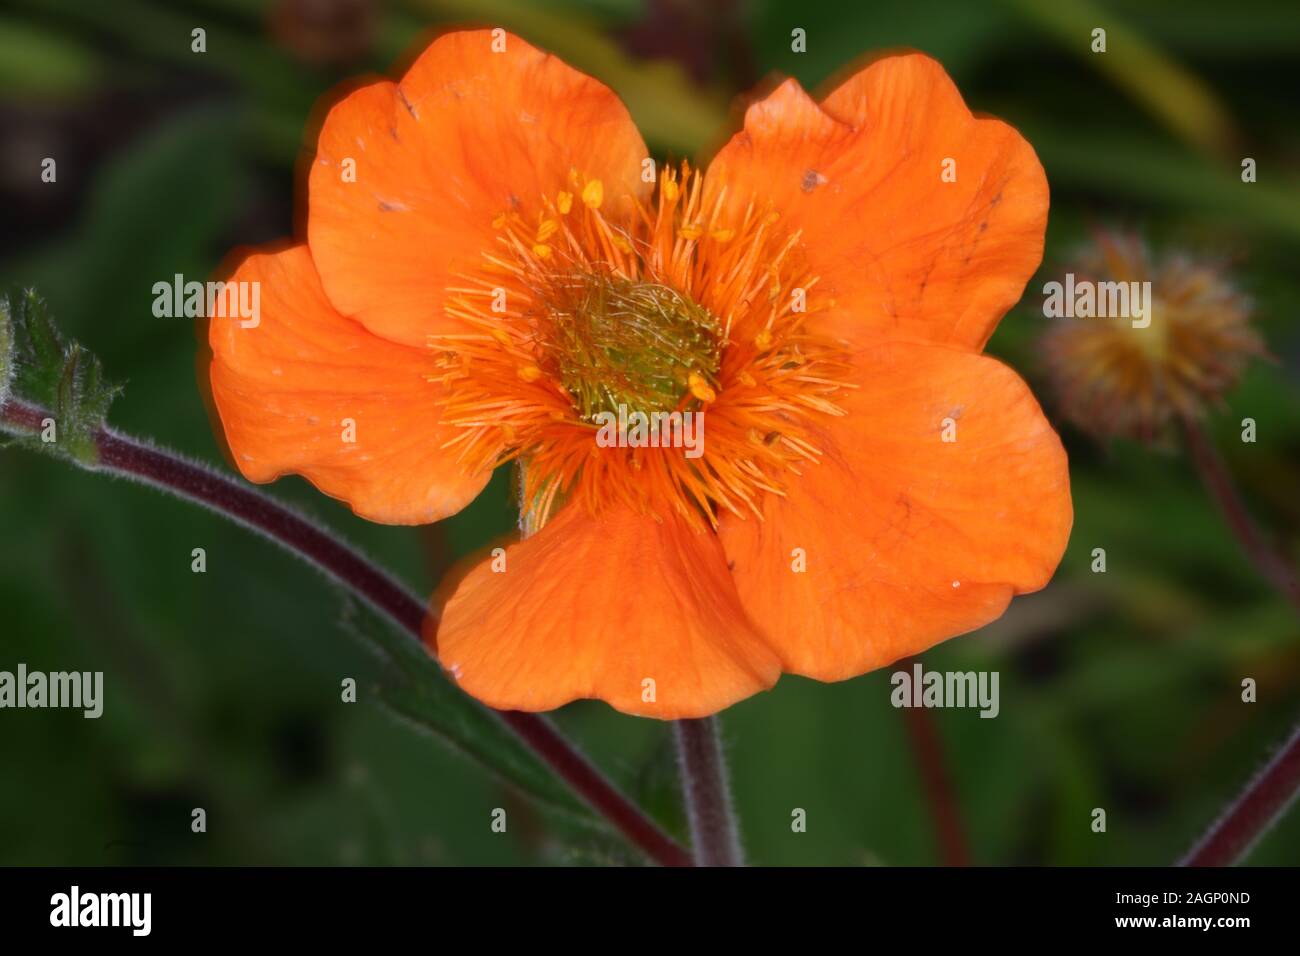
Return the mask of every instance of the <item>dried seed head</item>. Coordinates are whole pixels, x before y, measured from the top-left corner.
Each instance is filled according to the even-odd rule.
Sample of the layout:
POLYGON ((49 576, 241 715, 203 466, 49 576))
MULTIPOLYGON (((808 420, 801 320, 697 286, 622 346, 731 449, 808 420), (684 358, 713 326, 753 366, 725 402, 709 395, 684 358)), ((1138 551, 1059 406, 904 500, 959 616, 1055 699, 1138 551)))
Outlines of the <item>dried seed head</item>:
POLYGON ((1206 405, 1218 400, 1235 385, 1251 358, 1265 354, 1262 340, 1250 324, 1251 304, 1232 284, 1223 265, 1178 253, 1155 261, 1146 245, 1133 235, 1106 232, 1079 253, 1067 269, 1079 294, 1093 294, 1100 305, 1104 283, 1121 283, 1136 296, 1146 296, 1144 317, 1136 321, 1133 308, 1122 314, 1099 315, 1100 308, 1086 310, 1089 314, 1053 319, 1054 326, 1043 338, 1046 360, 1061 412, 1072 422, 1100 439, 1127 437, 1154 442, 1176 418, 1200 416, 1206 405))

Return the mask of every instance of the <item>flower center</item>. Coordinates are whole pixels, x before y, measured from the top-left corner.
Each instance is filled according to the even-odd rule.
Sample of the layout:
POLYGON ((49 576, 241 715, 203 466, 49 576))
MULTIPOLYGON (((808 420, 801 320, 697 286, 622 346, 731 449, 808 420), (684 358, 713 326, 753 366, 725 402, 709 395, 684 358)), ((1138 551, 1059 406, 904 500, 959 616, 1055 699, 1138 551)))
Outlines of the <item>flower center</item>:
POLYGON ((838 403, 851 365, 843 342, 827 334, 820 320, 834 303, 813 291, 819 280, 806 269, 798 232, 783 228, 779 215, 759 198, 737 208, 724 206, 725 188, 706 204, 701 176, 664 167, 654 198, 605 196, 603 183, 571 172, 569 187, 527 209, 515 205, 492 220, 497 242, 450 292, 445 313, 461 327, 429 336, 439 373, 427 377, 445 388, 439 400, 441 420, 458 432, 442 446, 473 472, 516 459, 524 465, 520 496, 526 524, 538 529, 560 500, 595 511, 614 501, 657 515, 674 512, 701 526, 716 525, 720 511, 760 516, 763 495, 779 494, 822 456, 820 420, 847 414, 838 403), (602 441, 608 418, 670 417, 680 411, 682 444, 633 441, 602 441), (707 405, 707 431, 686 441, 687 412, 694 427, 707 405))
POLYGON ((544 294, 548 318, 539 341, 539 366, 573 397, 577 415, 583 422, 594 423, 601 414, 672 412, 693 399, 708 401, 714 396, 720 364, 720 323, 709 311, 676 290, 658 282, 635 280, 598 271, 555 276, 544 294))

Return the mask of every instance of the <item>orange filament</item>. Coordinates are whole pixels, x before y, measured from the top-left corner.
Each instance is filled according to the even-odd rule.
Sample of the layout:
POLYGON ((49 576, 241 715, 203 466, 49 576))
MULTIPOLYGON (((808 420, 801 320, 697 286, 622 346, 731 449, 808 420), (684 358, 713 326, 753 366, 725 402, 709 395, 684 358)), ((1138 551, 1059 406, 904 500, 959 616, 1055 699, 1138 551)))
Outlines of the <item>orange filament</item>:
POLYGON ((512 209, 494 219, 500 245, 452 292, 446 312, 464 323, 464 332, 429 336, 441 370, 437 376, 455 397, 443 409, 443 419, 461 430, 446 446, 471 471, 518 459, 523 466, 522 507, 532 526, 541 527, 559 497, 597 512, 607 502, 623 502, 646 514, 673 510, 703 525, 716 525, 718 509, 759 515, 762 494, 782 495, 787 481, 822 454, 813 437, 815 418, 846 414, 835 401, 849 366, 844 345, 809 329, 809 320, 822 312, 811 295, 818 280, 799 266, 799 233, 782 230, 778 214, 750 203, 738 221, 723 221, 724 188, 708 209, 703 208, 703 178, 683 163, 680 174, 665 166, 654 200, 610 202, 602 182, 571 173, 572 189, 544 199, 532 220, 512 209), (691 458, 675 447, 601 447, 593 417, 619 403, 641 412, 668 410, 704 414, 702 454, 691 458))

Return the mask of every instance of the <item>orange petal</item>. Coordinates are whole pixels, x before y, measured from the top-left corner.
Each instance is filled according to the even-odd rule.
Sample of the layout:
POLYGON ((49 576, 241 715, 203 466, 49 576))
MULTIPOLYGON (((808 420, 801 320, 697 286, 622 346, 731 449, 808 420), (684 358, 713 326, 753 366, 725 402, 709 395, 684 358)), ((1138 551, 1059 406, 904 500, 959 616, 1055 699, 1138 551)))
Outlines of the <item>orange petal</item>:
POLYGON ((359 516, 395 525, 432 522, 462 509, 482 488, 490 475, 466 476, 453 456, 440 448, 456 431, 439 424, 438 400, 443 390, 423 377, 435 372, 430 354, 386 341, 339 314, 328 304, 305 244, 274 253, 251 252, 227 281, 260 283, 260 322, 245 329, 238 319, 215 317, 209 323, 212 393, 235 464, 250 481, 267 482, 287 473, 300 473, 328 495, 347 501, 359 516))
POLYGON ((607 204, 647 188, 639 179, 646 148, 623 103, 607 87, 511 35, 504 36, 505 52, 494 52, 492 30, 447 33, 429 46, 398 83, 383 81, 358 89, 333 106, 323 123, 309 177, 308 240, 329 298, 339 310, 393 341, 423 346, 430 331, 447 331, 452 324, 442 313, 448 286, 464 285, 460 273, 483 266, 483 254, 498 248, 492 221, 507 209, 535 219, 546 196, 554 202, 562 190, 571 189, 570 172, 602 181, 607 204))
POLYGON ((826 456, 792 481, 788 498, 767 497, 762 521, 723 516, 720 532, 744 606, 782 657, 784 670, 824 680, 848 679, 1000 617, 1013 595, 1037 590, 1048 582, 1064 551, 1072 520, 1065 451, 1025 384, 1012 370, 992 359, 953 348, 895 343, 875 345, 857 356, 860 387, 842 400, 849 416, 837 420, 818 438, 826 456), (801 548, 807 570, 793 571, 801 548))
POLYGON ((881 339, 927 341, 981 349, 1003 314, 1016 302, 1041 259, 1048 207, 1048 186, 1033 149, 1014 129, 995 119, 975 119, 941 66, 927 56, 913 54, 883 58, 854 76, 818 105, 791 79, 746 111, 745 124, 710 164, 705 205, 725 186, 730 217, 739 216, 752 199, 760 210, 769 199, 788 230, 800 230, 809 272, 821 279, 809 296, 809 312, 834 300, 836 308, 823 327, 860 345, 881 339), (944 181, 945 169, 952 169, 956 181, 944 181))
POLYGON ((578 698, 600 698, 625 713, 669 719, 709 715, 773 684, 781 673, 776 656, 764 645, 742 609, 716 534, 689 528, 682 519, 660 521, 612 506, 597 518, 578 506, 566 508, 538 533, 506 550, 504 571, 494 571, 490 560, 472 570, 445 606, 441 623, 429 637, 443 666, 467 692, 496 709, 550 710, 578 698))

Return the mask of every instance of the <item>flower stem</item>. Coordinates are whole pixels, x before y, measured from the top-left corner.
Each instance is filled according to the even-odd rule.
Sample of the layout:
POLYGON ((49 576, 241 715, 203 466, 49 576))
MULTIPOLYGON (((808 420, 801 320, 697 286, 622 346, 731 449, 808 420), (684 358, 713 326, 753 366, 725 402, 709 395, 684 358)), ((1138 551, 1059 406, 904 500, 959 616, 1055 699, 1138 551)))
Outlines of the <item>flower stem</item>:
POLYGON ((1204 484, 1245 553, 1266 580, 1300 612, 1300 591, 1291 564, 1268 543, 1252 519, 1236 488, 1228 469, 1199 422, 1186 416, 1182 423, 1189 453, 1204 484))
POLYGON ((1229 866, 1242 860, 1260 839, 1286 812, 1300 791, 1300 727, 1296 728, 1289 739, 1260 773, 1254 777, 1240 796, 1235 800, 1180 862, 1181 866, 1229 866))
POLYGON ((720 739, 717 719, 712 717, 674 721, 674 727, 683 791, 689 819, 695 862, 698 866, 743 866, 743 857, 731 802, 727 770, 720 739))
MULTIPOLYGON (((351 590, 419 642, 428 610, 423 602, 390 575, 334 535, 257 490, 205 466, 105 427, 94 433, 100 461, 92 469, 134 479, 184 499, 196 502, 242 525, 263 534, 351 590)), ((690 856, 617 788, 543 717, 519 712, 495 712, 537 756, 614 827, 656 862, 672 866, 690 865, 690 856)), ((13 399, 0 407, 0 431, 36 433, 51 412, 13 399)))
MULTIPOLYGON (((1181 861, 1183 866, 1226 866, 1239 862, 1285 812, 1300 792, 1300 727, 1181 861)), ((1279 591, 1299 611, 1300 593, 1292 566, 1265 538, 1251 517, 1222 458, 1198 421, 1186 416, 1182 423, 1189 453, 1204 484, 1245 553, 1267 581, 1279 591)))
MULTIPOLYGON (((937 834, 941 858, 945 866, 961 867, 971 865, 967 840, 944 756, 942 743, 933 717, 926 708, 910 707, 902 709, 903 720, 937 834)), ((910 666, 911 660, 900 662, 900 666, 910 666)))

